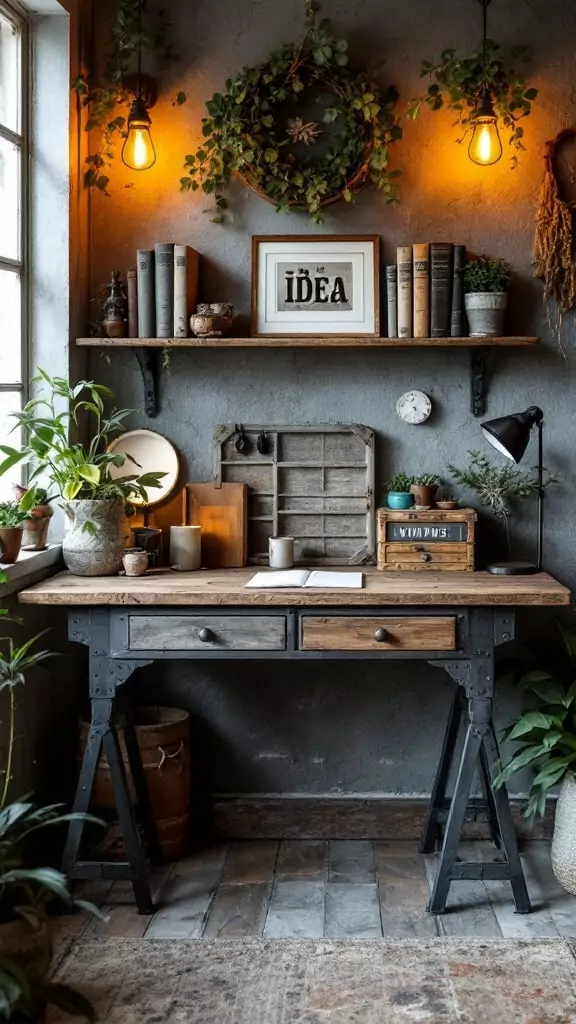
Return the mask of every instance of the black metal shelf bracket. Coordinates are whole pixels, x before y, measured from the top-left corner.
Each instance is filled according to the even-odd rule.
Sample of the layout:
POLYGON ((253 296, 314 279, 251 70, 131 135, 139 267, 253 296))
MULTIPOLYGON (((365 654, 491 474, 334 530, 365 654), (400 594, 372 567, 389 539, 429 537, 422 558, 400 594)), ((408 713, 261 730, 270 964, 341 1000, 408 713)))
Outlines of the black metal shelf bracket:
POLYGON ((486 411, 486 405, 487 387, 486 378, 487 348, 483 347, 475 347, 470 349, 470 390, 471 410, 473 417, 479 417, 484 415, 486 411))
POLYGON ((138 360, 142 374, 144 389, 144 405, 147 416, 154 419, 158 413, 158 364, 156 352, 152 349, 141 347, 131 349, 138 360))

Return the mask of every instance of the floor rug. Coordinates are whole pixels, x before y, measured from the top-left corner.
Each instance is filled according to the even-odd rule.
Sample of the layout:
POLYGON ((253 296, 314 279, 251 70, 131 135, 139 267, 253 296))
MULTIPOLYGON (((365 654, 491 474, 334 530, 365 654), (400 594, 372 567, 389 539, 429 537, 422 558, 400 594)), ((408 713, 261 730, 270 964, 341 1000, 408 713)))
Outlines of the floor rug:
MULTIPOLYGON (((409 1024, 576 1024, 576 948, 565 940, 534 941, 441 939, 416 941, 357 940, 206 940, 120 939, 81 939, 70 944, 60 964, 58 979, 77 986, 92 999, 102 1024, 409 1024)), ((71 1019, 53 1013, 49 1024, 71 1019)))

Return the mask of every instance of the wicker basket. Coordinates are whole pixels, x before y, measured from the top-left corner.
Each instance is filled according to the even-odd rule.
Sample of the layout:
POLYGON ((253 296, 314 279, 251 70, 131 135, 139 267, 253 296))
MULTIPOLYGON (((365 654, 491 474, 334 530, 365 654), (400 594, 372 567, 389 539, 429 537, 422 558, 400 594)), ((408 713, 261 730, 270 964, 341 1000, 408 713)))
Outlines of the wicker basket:
POLYGON ((570 774, 563 781, 556 808, 555 825, 551 853, 553 871, 558 881, 568 893, 576 896, 576 777, 570 774))

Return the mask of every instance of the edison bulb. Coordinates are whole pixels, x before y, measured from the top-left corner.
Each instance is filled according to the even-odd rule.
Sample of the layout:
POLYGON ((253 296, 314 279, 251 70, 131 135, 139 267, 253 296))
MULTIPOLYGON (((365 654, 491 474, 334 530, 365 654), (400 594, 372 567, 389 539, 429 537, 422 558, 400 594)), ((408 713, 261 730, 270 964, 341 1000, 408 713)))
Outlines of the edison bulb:
POLYGON ((473 131, 468 150, 469 158, 475 163, 482 166, 487 166, 495 163, 502 157, 502 146, 497 126, 497 119, 493 117, 479 117, 474 120, 473 131))
POLYGON ((129 121, 128 128, 128 133, 122 149, 122 161, 130 168, 136 170, 144 170, 149 168, 156 162, 156 154, 150 131, 150 125, 140 122, 129 121))

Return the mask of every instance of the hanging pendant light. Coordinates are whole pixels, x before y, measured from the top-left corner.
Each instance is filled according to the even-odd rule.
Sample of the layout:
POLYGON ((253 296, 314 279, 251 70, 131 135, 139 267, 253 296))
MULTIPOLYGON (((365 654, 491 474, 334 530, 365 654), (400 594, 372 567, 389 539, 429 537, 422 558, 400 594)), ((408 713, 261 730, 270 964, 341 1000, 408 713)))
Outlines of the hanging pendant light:
POLYGON ((136 75, 124 80, 125 87, 133 89, 135 96, 127 121, 127 128, 125 141, 121 153, 121 158, 125 165, 134 170, 145 170, 151 167, 156 161, 156 154, 150 130, 152 123, 148 109, 153 106, 156 98, 156 85, 153 79, 142 73, 142 18, 143 0, 140 0, 139 11, 139 29, 138 70, 136 75))
MULTIPOLYGON (((471 161, 481 166, 488 166, 498 162, 502 155, 502 145, 497 124, 497 117, 495 113, 491 93, 486 83, 483 89, 481 101, 479 105, 472 115, 472 134, 468 149, 468 154, 471 161)), ((486 60, 487 26, 487 10, 490 0, 479 0, 483 9, 483 51, 484 63, 486 60)))

